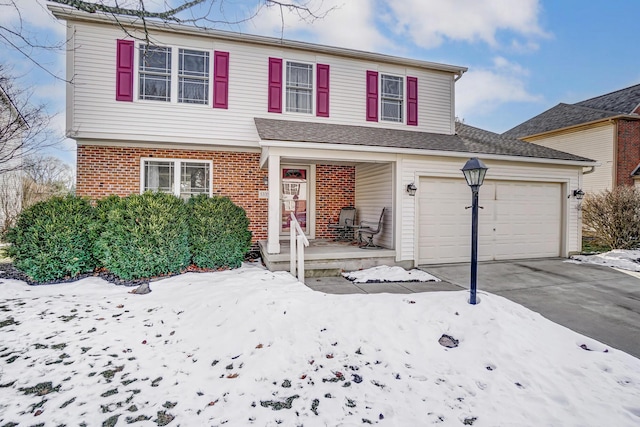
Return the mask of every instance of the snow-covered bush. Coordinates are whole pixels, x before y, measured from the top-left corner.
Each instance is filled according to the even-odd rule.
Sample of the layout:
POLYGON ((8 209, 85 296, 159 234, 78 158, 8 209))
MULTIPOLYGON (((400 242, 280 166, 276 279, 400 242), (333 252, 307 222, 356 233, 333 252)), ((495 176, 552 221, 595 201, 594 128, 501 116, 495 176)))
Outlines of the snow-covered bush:
POLYGON ((18 217, 15 226, 8 231, 6 238, 11 245, 8 250, 8 255, 13 258, 15 267, 22 271, 35 281, 43 282, 92 271, 97 265, 92 253, 92 240, 91 231, 95 217, 95 211, 87 199, 69 195, 64 197, 55 197, 35 204, 23 210, 18 217))
POLYGON ((124 279, 132 279, 143 278, 178 272, 188 266, 190 257, 188 242, 187 207, 181 199, 171 194, 147 192, 141 195, 132 194, 124 198, 111 197, 97 205, 99 221, 96 227, 97 233, 95 248, 95 253, 104 268, 124 279))
POLYGON ((189 200, 189 227, 190 235, 189 244, 193 263, 200 267, 207 268, 235 268, 240 266, 251 245, 251 233, 248 228, 249 222, 244 209, 234 204, 229 198, 216 196, 210 198, 205 195, 200 195, 189 200))
POLYGON ((640 193, 635 187, 627 186, 619 186, 612 190, 608 190, 595 194, 587 194, 582 204, 583 218, 583 225, 593 233, 597 242, 613 249, 634 249, 640 245, 640 193))

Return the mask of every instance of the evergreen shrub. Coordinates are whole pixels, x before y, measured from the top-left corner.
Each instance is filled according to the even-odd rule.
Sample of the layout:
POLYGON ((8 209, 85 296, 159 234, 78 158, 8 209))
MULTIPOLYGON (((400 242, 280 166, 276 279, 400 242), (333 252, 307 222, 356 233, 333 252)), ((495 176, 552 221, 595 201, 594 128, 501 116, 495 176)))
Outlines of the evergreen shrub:
POLYGON ((236 205, 227 197, 200 195, 189 200, 188 204, 189 210, 189 218, 190 248, 193 264, 203 268, 236 268, 240 266, 251 245, 251 233, 248 228, 249 222, 245 210, 236 205))
POLYGON ((187 209, 186 204, 179 198, 173 195, 159 192, 146 192, 141 195, 132 194, 124 198, 109 197, 97 205, 99 221, 96 230, 95 253, 104 267, 121 278, 126 280, 152 277, 166 274, 179 272, 189 264, 190 258, 188 240, 187 209))
POLYGON ((87 199, 69 195, 63 197, 59 196, 37 203, 23 210, 18 217, 15 226, 8 231, 6 238, 9 244, 8 255, 13 258, 14 266, 35 281, 44 282, 93 271, 97 265, 92 253, 92 229, 95 219, 95 211, 87 199))

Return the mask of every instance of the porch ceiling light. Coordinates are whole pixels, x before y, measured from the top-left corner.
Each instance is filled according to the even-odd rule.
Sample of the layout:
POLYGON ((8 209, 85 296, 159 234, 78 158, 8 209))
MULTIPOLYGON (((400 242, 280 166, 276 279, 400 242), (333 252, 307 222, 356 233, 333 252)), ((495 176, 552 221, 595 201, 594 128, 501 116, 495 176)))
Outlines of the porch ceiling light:
POLYGON ((584 195, 585 194, 583 190, 579 189, 577 189, 573 191, 573 195, 576 199, 580 200, 583 199, 584 195))
POLYGON ((462 169, 461 169, 463 173, 467 183, 471 188, 477 190, 483 183, 486 173, 488 169, 480 159, 474 157, 468 160, 462 169))
POLYGON ((406 189, 410 196, 415 196, 417 189, 416 185, 412 182, 413 183, 408 184, 406 189))

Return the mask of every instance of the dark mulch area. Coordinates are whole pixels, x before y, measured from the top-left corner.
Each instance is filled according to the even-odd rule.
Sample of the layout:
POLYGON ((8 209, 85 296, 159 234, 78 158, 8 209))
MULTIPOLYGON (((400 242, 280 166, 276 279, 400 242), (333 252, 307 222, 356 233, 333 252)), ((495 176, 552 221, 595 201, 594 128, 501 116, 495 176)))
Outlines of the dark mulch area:
MULTIPOLYGON (((89 277, 97 277, 119 286, 135 287, 158 280, 182 274, 188 272, 210 272, 219 270, 203 269, 192 265, 183 271, 178 273, 170 273, 165 275, 148 278, 129 280, 123 279, 103 269, 97 270, 91 273, 85 273, 72 277, 67 277, 60 279, 44 282, 38 282, 34 281, 25 274, 14 267, 13 263, 0 263, 0 279, 10 279, 23 281, 30 285, 49 285, 53 284, 74 282, 89 277)), ((256 261, 260 256, 259 252, 251 251, 245 257, 245 261, 256 261)))

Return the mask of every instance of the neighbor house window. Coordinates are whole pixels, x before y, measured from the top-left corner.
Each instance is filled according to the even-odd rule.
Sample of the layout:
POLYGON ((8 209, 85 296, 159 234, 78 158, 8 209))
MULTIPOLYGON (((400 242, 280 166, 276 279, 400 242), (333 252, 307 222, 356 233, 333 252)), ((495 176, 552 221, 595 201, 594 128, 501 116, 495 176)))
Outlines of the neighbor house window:
POLYGON ((305 113, 312 114, 313 90, 313 65, 295 62, 287 62, 286 71, 286 111, 290 112, 305 113))
POLYGON ((187 103, 208 104, 209 82, 209 53, 201 51, 183 49, 179 49, 178 82, 178 102, 187 103))
POLYGON ((403 122, 403 102, 404 96, 403 81, 403 77, 392 76, 381 74, 381 119, 386 121, 403 122))
POLYGON ((141 191, 156 191, 170 193, 185 199, 201 194, 211 195, 211 171, 212 163, 208 161, 174 160, 170 160, 142 159, 142 180, 141 191))
POLYGON ((139 61, 139 93, 140 99, 146 100, 171 101, 171 49, 168 47, 161 47, 145 45, 141 45, 139 49, 140 60, 139 61))

